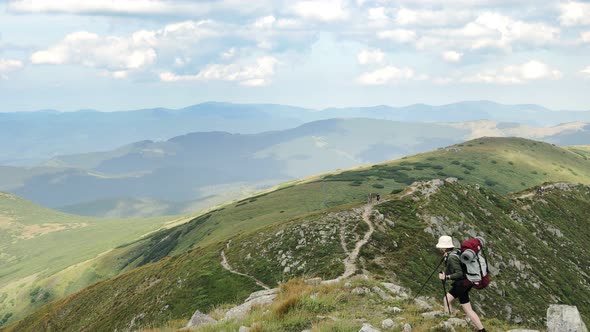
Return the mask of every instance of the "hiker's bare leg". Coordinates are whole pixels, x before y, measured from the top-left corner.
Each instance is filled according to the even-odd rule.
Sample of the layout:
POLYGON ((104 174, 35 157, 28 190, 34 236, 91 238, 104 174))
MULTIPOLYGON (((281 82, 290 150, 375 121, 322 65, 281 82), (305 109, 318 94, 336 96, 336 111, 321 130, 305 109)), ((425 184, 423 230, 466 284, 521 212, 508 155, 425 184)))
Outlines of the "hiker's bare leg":
POLYGON ((470 319, 476 327, 479 330, 484 328, 482 323, 480 319, 473 309, 470 303, 466 303, 461 305, 465 313, 470 319))
POLYGON ((449 311, 449 307, 451 307, 452 302, 454 299, 454 298, 451 294, 447 293, 445 298, 444 296, 443 298, 443 302, 444 312, 450 315, 452 314, 449 311), (448 302, 448 307, 447 304, 447 300, 448 302))

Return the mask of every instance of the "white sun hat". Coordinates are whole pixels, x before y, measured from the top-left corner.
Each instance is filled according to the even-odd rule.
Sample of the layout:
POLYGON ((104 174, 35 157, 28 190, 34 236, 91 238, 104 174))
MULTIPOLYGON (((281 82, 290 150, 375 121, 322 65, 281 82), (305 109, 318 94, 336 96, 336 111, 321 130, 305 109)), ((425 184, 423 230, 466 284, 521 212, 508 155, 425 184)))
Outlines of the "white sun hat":
POLYGON ((447 249, 454 248, 454 246, 452 238, 449 236, 444 235, 440 237, 437 244, 436 243, 436 248, 443 249, 447 249))

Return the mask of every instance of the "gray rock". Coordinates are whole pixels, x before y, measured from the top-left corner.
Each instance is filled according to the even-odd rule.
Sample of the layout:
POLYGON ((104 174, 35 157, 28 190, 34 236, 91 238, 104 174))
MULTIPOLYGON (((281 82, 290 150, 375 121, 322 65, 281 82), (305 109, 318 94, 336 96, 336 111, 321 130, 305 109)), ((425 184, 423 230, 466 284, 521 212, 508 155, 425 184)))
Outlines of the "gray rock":
POLYGON ((390 295, 377 286, 373 286, 371 290, 378 295, 384 300, 393 300, 394 298, 390 295))
POLYGON ((402 331, 405 332, 411 332, 412 330, 412 328, 410 324, 408 323, 406 323, 406 325, 405 323, 402 331))
POLYGON ((402 309, 398 307, 388 307, 385 311, 389 313, 397 314, 403 312, 403 309, 402 309))
POLYGON ((408 294, 403 287, 390 283, 382 282, 381 285, 385 287, 387 289, 394 294, 399 296, 402 297, 408 297, 408 294))
POLYGON ((580 314, 576 306, 562 305, 554 305, 549 306, 547 313, 547 332, 588 332, 588 330, 581 318, 580 314))
POLYGON ((469 325, 467 321, 463 319, 455 318, 450 318, 446 321, 450 326, 455 327, 468 327, 469 325))
POLYGON ((227 311, 225 315, 223 320, 230 320, 234 319, 236 320, 244 318, 250 311, 254 306, 264 306, 272 304, 273 300, 277 295, 278 289, 273 289, 269 290, 265 290, 256 292, 251 294, 246 301, 246 302, 227 311))
POLYGON ((443 316, 445 314, 441 311, 430 311, 432 312, 421 313, 422 317, 429 319, 432 319, 443 316))
POLYGON ((396 324, 393 320, 388 318, 388 319, 383 320, 381 326, 384 329, 391 329, 396 326, 396 324))
POLYGON ((217 321, 209 316, 205 314, 204 314, 197 310, 193 315, 189 321, 186 326, 186 328, 193 328, 205 325, 212 324, 216 323, 217 321))
POLYGON ((250 330, 250 328, 249 327, 241 326, 240 325, 239 332, 249 332, 250 330))
POLYGON ((377 329, 371 325, 365 322, 359 331, 360 332, 379 332, 381 331, 377 329))
POLYGON ((433 309, 432 305, 429 304, 429 303, 422 299, 419 298, 414 300, 415 303, 420 309, 424 311, 431 310, 433 309))
POLYGON ((451 332, 456 332, 455 328, 447 321, 442 321, 439 326, 442 327, 443 330, 451 332))
POLYGON ((357 287, 352 290, 351 293, 356 294, 367 294, 371 293, 371 290, 365 287, 357 287))

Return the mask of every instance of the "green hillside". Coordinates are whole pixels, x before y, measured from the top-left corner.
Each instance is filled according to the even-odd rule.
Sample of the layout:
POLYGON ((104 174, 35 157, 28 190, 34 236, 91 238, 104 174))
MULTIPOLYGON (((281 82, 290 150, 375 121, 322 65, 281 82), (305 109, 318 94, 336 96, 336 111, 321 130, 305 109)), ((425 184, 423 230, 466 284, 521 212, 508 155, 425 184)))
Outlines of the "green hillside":
POLYGON ((18 317, 20 312, 29 312, 34 308, 71 292, 65 290, 76 280, 77 276, 73 276, 62 289, 51 287, 36 290, 40 298, 32 299, 30 293, 39 281, 65 269, 71 265, 95 258, 99 254, 121 244, 138 238, 163 226, 166 222, 174 220, 178 217, 163 217, 147 219, 101 219, 76 216, 44 208, 31 202, 7 193, 0 193, 0 300, 0 317, 10 313, 18 317))
POLYGON ((426 199, 420 190, 402 199, 398 198, 376 208, 397 226, 390 230, 384 225, 378 225, 369 243, 361 252, 361 264, 378 277, 391 279, 415 290, 420 281, 415 276, 428 272, 438 258, 430 245, 440 233, 450 231, 458 237, 483 233, 490 238, 492 262, 498 262, 499 274, 494 287, 482 294, 494 300, 481 303, 488 316, 507 315, 505 302, 511 301, 510 319, 525 318, 538 323, 548 301, 573 302, 588 316, 588 288, 580 280, 580 274, 589 272, 572 267, 590 266, 588 253, 582 244, 588 239, 586 187, 557 188, 545 197, 530 202, 499 195, 549 181, 587 182, 590 174, 590 162, 578 154, 552 145, 523 139, 485 138, 391 162, 338 173, 328 174, 286 184, 275 190, 226 205, 190 221, 120 247, 73 269, 77 274, 94 273, 87 283, 124 273, 112 279, 100 282, 76 294, 45 307, 19 324, 17 330, 33 330, 41 324, 49 324, 58 330, 84 330, 85 325, 110 330, 127 326, 133 317, 142 314, 141 326, 162 325, 171 320, 188 319, 195 309, 207 311, 223 303, 238 303, 257 287, 253 280, 226 273, 221 267, 220 249, 226 248, 228 260, 240 271, 255 276, 269 285, 301 275, 330 278, 344 270, 339 262, 350 248, 341 248, 341 236, 334 233, 340 227, 343 238, 353 241, 366 231, 355 207, 360 208, 368 192, 380 192, 384 197, 401 191, 412 181, 453 176, 459 178, 459 183, 444 185, 437 194, 426 199), (302 246, 297 235, 301 233, 322 235, 317 246, 302 246), (555 250, 571 244, 573 256, 558 257, 555 250), (87 320, 57 319, 72 310, 87 320), (113 317, 99 324, 94 317, 113 317), (510 284, 517 281, 527 285, 515 288, 510 284), (238 287, 228 280, 233 278, 241 280, 238 287), (575 285, 570 287, 560 286, 564 280, 575 285), (284 238, 273 238, 277 234, 293 234, 284 238), (567 209, 547 208, 567 205, 567 209), (474 183, 481 187, 464 187, 474 183), (94 313, 87 312, 90 303, 94 313), (262 255, 272 251, 278 255, 262 255))
MULTIPOLYGON (((441 180, 421 183, 373 208, 372 220, 375 230, 366 246, 362 250, 356 271, 367 271, 377 279, 393 282, 416 291, 440 259, 434 245, 439 234, 451 234, 458 239, 481 234, 488 240, 488 258, 492 265, 493 282, 487 290, 472 292, 472 299, 486 319, 499 318, 512 325, 525 320, 530 327, 541 327, 547 306, 551 303, 576 304, 586 318, 590 313, 590 288, 583 277, 590 273, 590 252, 585 244, 590 238, 588 220, 590 216, 590 187, 582 185, 545 184, 545 191, 539 195, 533 190, 506 197, 477 186, 467 186, 441 180)), ((221 267, 220 251, 224 249, 233 267, 272 286, 297 276, 333 278, 342 273, 344 250, 367 230, 360 227, 359 210, 352 207, 312 215, 283 224, 245 233, 226 242, 204 246, 148 264, 109 280, 98 283, 72 296, 46 306, 17 325, 10 327, 6 331, 33 331, 41 329, 65 331, 103 331, 128 328, 131 321, 138 327, 159 326, 189 318, 196 309, 208 312, 224 304, 239 303, 252 291, 259 289, 253 280, 230 273, 221 267), (340 231, 344 234, 346 246, 341 247, 340 231)), ((425 294, 437 297, 441 289, 434 279, 426 289, 425 294)), ((335 308, 325 314, 338 316, 342 314, 335 308)), ((296 328, 285 328, 278 331, 300 331, 301 325, 296 328)), ((314 323, 311 319, 302 323, 307 328, 314 323)))

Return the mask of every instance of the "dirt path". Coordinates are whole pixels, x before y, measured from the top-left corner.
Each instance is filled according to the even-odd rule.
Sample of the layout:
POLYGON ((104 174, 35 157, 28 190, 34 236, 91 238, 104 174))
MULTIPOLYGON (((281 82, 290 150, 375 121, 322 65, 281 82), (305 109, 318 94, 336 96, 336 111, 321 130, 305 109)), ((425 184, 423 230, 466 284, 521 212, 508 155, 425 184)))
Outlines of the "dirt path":
POLYGON ((370 204, 365 205, 363 215, 362 214, 363 220, 369 225, 369 229, 365 235, 361 240, 357 242, 354 249, 343 261, 345 266, 345 270, 343 274, 335 279, 322 281, 322 283, 333 283, 338 282, 349 277, 353 275, 357 269, 356 261, 360 252, 361 248, 368 242, 374 231, 374 226, 370 220, 370 216, 372 211, 373 204, 369 203, 370 204))
MULTIPOLYGON (((374 226, 370 219, 370 216, 373 210, 373 204, 369 203, 364 206, 362 217, 369 227, 369 230, 365 233, 364 237, 355 244, 355 248, 350 253, 346 248, 346 246, 343 232, 341 232, 341 244, 344 250, 348 255, 343 261, 345 266, 345 270, 343 274, 335 279, 322 281, 325 284, 338 282, 353 275, 357 269, 357 265, 356 262, 361 249, 369 240, 374 231, 374 226)), ((223 249, 221 252, 221 264, 226 270, 232 273, 250 278, 256 282, 256 284, 266 289, 271 289, 269 287, 259 280, 254 277, 237 271, 231 267, 223 249)), ((229 247, 229 242, 226 246, 229 247)), ((342 223, 340 227, 343 227, 342 223)))
MULTIPOLYGON (((229 263, 225 255, 224 250, 222 250, 221 253, 221 259, 222 259, 221 263, 223 267, 223 268, 232 273, 250 278, 256 282, 256 284, 262 287, 267 290, 271 288, 266 285, 262 282, 254 277, 237 271, 232 268, 229 263)), ((228 245, 229 247, 229 242, 228 245)))

